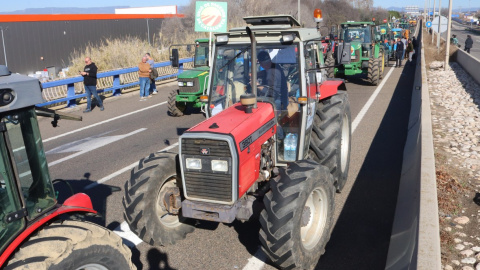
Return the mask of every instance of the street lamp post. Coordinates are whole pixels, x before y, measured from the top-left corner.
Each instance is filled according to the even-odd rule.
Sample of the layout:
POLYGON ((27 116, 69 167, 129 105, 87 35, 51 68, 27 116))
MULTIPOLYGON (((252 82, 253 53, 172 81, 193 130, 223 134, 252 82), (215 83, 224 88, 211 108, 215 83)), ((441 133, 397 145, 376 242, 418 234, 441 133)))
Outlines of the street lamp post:
POLYGON ((150 40, 149 25, 149 19, 148 18, 146 19, 147 23, 147 34, 148 42, 150 45, 150 40))
MULTIPOLYGON (((5 62, 5 66, 8 66, 7 59, 5 44, 4 39, 4 28, 0 26, 0 28, 2 36, 2 41, 4 54, 5 62)), ((6 28, 5 29, 6 31, 6 28)))

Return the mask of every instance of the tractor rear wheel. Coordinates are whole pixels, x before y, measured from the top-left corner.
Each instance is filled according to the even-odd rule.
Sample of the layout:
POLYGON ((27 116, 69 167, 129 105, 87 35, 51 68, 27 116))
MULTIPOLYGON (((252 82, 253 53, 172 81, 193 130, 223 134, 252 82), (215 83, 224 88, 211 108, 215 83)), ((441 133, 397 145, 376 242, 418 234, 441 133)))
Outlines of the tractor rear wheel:
POLYGON ((264 196, 265 209, 261 211, 260 222, 260 240, 264 250, 275 265, 282 269, 313 269, 318 262, 320 256, 324 253, 326 244, 330 238, 333 223, 334 203, 334 189, 332 183, 332 176, 327 168, 312 160, 303 160, 289 164, 288 168, 279 168, 279 175, 270 181, 271 190, 264 196))
POLYGON ((185 115, 184 114, 185 109, 186 111, 187 105, 184 103, 180 103, 176 101, 176 97, 178 93, 178 90, 172 90, 169 95, 168 100, 168 111, 169 115, 177 117, 185 115))
POLYGON ((327 55, 326 59, 325 64, 328 68, 327 69, 327 78, 334 78, 335 76, 335 70, 334 66, 335 64, 335 60, 331 52, 330 51, 327 55))
POLYGON ((376 86, 379 82, 379 58, 370 57, 368 64, 368 79, 371 84, 376 86))
POLYGON ((342 190, 347 180, 350 160, 351 140, 351 116, 349 100, 346 91, 338 91, 338 94, 319 102, 316 108, 309 149, 309 157, 328 168, 333 176, 334 182, 337 192, 342 190))
POLYGON ((165 152, 151 153, 150 156, 141 160, 138 166, 132 170, 131 176, 130 180, 125 183, 125 194, 122 201, 124 208, 124 217, 130 228, 137 236, 150 245, 172 245, 186 237, 186 234, 193 232, 194 228, 190 219, 183 218, 181 214, 177 215, 169 213, 165 207, 163 202, 167 187, 180 187, 179 170, 178 165, 177 154, 165 152))
POLYGON ((131 250, 122 243, 122 239, 114 233, 102 227, 92 223, 68 220, 61 223, 54 223, 41 229, 38 233, 30 237, 18 250, 5 268, 5 270, 16 269, 46 269, 53 270, 76 269, 108 270, 127 269, 136 269, 131 260, 131 250))

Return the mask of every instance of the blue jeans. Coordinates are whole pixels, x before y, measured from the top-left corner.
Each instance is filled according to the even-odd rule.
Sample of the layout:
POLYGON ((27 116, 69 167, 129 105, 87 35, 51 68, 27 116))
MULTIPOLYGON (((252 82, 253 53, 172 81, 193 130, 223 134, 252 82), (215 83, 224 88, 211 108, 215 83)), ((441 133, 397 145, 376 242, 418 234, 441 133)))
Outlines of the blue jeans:
POLYGON ((149 94, 149 83, 150 79, 147 77, 139 77, 140 89, 140 97, 147 97, 149 94))
POLYGON ((156 87, 155 80, 150 80, 149 92, 151 93, 154 92, 158 91, 156 89, 156 87))
POLYGON ((91 96, 92 94, 95 98, 99 107, 103 107, 103 103, 97 92, 96 86, 89 86, 85 85, 85 91, 87 98, 87 109, 91 109, 91 96))

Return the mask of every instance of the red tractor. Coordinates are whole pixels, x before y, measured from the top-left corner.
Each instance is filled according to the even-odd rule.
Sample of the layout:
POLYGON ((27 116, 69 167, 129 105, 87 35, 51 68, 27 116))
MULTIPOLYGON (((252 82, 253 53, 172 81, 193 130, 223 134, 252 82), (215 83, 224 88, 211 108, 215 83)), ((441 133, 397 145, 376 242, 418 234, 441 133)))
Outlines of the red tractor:
POLYGON ((343 80, 325 80, 321 37, 316 28, 302 28, 296 19, 288 15, 276 16, 246 17, 247 27, 231 29, 228 33, 216 34, 213 61, 210 73, 208 95, 202 98, 207 104, 207 119, 186 131, 179 139, 179 153, 156 152, 141 160, 125 185, 124 216, 132 231, 147 243, 154 245, 172 245, 194 230, 195 219, 229 223, 235 220, 248 220, 254 215, 253 204, 257 201, 264 205, 260 215, 260 239, 264 250, 278 267, 285 269, 297 268, 310 269, 316 265, 330 237, 333 221, 335 191, 340 192, 346 183, 348 173, 351 139, 351 118, 349 101, 343 80))
POLYGON ((11 74, 5 66, 0 66, 0 204, 0 268, 5 270, 12 269, 113 269, 136 269, 130 260, 131 250, 122 243, 122 239, 111 231, 92 223, 82 221, 82 216, 94 215, 98 214, 92 207, 92 202, 86 194, 79 193, 67 198, 62 205, 58 204, 53 184, 50 177, 37 120, 37 115, 49 117, 53 117, 52 125, 56 126, 59 119, 63 118, 75 120, 82 118, 58 113, 50 109, 36 108, 35 104, 43 103, 42 90, 38 79, 16 74, 11 74))

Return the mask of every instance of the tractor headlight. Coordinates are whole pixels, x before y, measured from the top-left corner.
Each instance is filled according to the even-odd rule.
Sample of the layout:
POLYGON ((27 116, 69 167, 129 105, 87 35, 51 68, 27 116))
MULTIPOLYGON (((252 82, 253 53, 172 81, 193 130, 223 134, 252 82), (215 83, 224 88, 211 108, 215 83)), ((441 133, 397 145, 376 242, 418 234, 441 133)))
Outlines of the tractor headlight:
POLYGON ((198 170, 202 169, 202 164, 201 159, 195 158, 186 158, 186 168, 189 169, 194 169, 198 170))
POLYGON ((228 161, 224 160, 212 160, 211 163, 211 167, 212 171, 221 172, 228 172, 228 161))
POLYGON ((184 86, 184 82, 178 82, 178 86, 183 87, 184 86))
POLYGON ((190 81, 186 83, 187 87, 193 87, 194 84, 193 81, 190 81))

